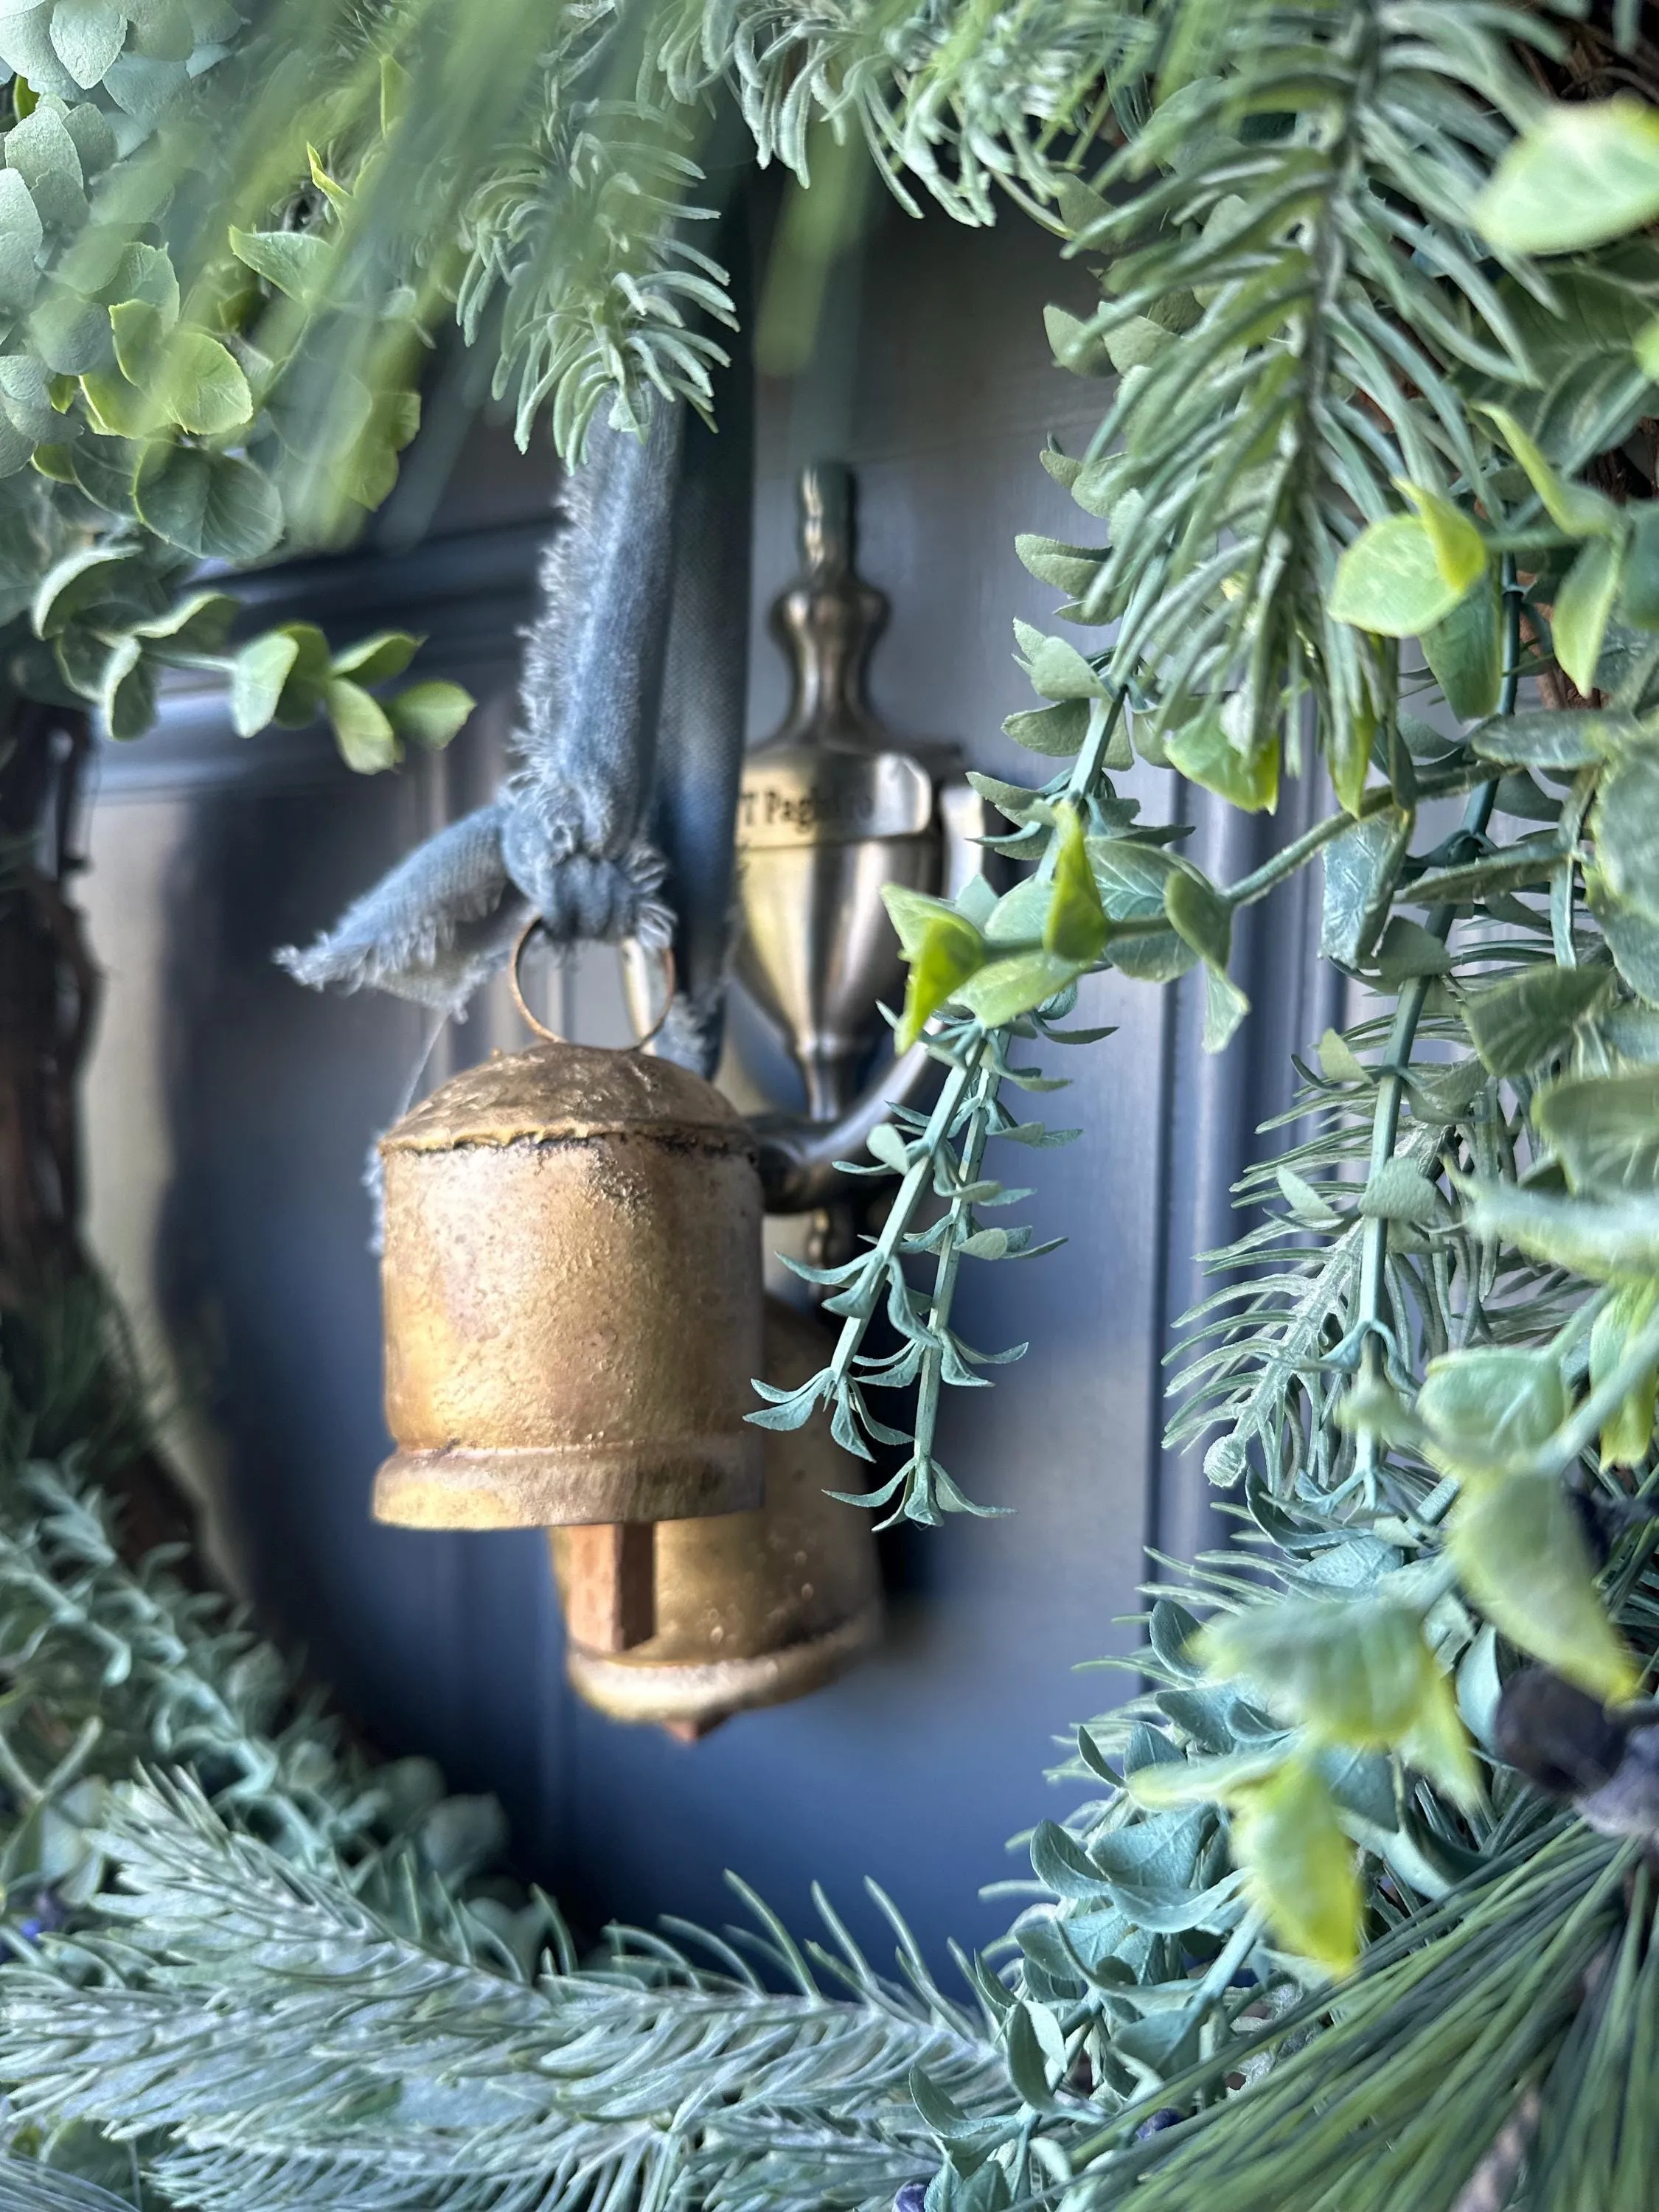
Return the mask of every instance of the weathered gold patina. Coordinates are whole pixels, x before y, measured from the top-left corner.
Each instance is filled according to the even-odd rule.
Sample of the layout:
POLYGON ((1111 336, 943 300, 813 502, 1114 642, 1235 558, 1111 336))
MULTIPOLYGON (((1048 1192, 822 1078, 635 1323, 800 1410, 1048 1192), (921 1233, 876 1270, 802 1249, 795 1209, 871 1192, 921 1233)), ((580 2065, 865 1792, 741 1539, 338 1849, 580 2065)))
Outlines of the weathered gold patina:
POLYGON ((756 1507, 762 1493, 762 1436, 744 1422, 761 1358, 761 1195, 749 1129, 714 1087, 666 1060, 550 1042, 512 1056, 498 1055, 444 1085, 381 1140, 386 1176, 384 1282, 386 1416, 398 1448, 379 1471, 374 1498, 377 1518, 408 1527, 482 1528, 683 1519, 756 1507))
MULTIPOLYGON (((574 1686, 587 1702, 617 1720, 661 1723, 683 1736, 700 1735, 734 1712, 788 1700, 819 1687, 853 1665, 879 1640, 881 1613, 878 1558, 867 1513, 824 1494, 848 1486, 849 1463, 834 1445, 823 1422, 765 1436, 765 1502, 762 1510, 717 1519, 676 1521, 656 1531, 655 1636, 623 1654, 606 1654, 568 1644, 568 1670, 574 1686)), ((822 1325, 769 1297, 766 1302, 764 1375, 775 1385, 794 1388, 823 1366, 834 1343, 822 1325)), ((564 1595, 570 1590, 572 1547, 566 1529, 550 1530, 555 1571, 564 1595)))

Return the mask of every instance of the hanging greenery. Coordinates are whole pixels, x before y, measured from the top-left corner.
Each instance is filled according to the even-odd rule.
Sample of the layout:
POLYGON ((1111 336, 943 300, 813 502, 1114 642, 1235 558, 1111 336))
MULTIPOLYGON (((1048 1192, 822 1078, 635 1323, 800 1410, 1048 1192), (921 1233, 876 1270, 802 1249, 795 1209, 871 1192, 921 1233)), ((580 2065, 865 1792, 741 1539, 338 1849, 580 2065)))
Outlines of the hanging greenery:
MULTIPOLYGON (((411 418, 413 344, 445 313, 498 353, 497 387, 574 457, 598 415, 638 425, 665 394, 711 406, 730 298, 696 235, 702 139, 729 94, 762 158, 805 175, 830 135, 861 141, 893 189, 978 223, 1011 198, 1101 276, 1097 312, 1048 318, 1060 362, 1104 384, 1097 437, 1046 462, 1082 510, 1079 544, 1023 538, 1026 565, 1064 597, 1054 632, 1018 631, 1038 704, 1009 727, 1054 774, 981 784, 1028 874, 1007 896, 893 901, 912 978, 901 1026, 946 1064, 932 1114, 898 1114, 870 1147, 894 1194, 878 1242, 825 1279, 842 1334, 830 1367, 756 1418, 908 1447, 877 1503, 922 1522, 967 1507, 934 1450, 940 1392, 988 1379, 951 1322, 962 1264, 1026 1256, 1027 1232, 1001 1226, 1000 1146, 1063 1141, 1010 1101, 1052 1080, 1029 1055, 1097 1037, 1066 1027, 1079 980, 1106 967, 1152 985, 1192 975, 1219 1051, 1249 1011, 1229 970, 1234 916, 1307 865, 1323 868, 1323 943, 1359 1011, 1301 1063, 1302 1095, 1238 1189, 1245 1224, 1178 1351, 1173 1437, 1203 1446, 1238 1540, 1152 1590, 1141 1695, 1080 1731, 1070 1767, 1094 1799, 1030 1838, 1041 1899, 945 1994, 896 1923, 899 1978, 879 1977, 833 1918, 810 1954, 757 1907, 756 1946, 623 1934, 584 1964, 549 1906, 479 1895, 429 1776, 361 1771, 206 1602, 118 1565, 85 1479, 14 1425, 0 1489, 0 1633, 9 1940, 0 2031, 19 2204, 58 2206, 50 2172, 81 2171, 134 2202, 232 2212, 877 2205, 925 2181, 929 2212, 1001 2212, 1018 2203, 1286 2212, 1646 2207, 1658 2148, 1659 1974, 1648 1850, 1659 1826, 1659 1715, 1638 1698, 1659 1645, 1652 1456, 1659 1330, 1659 532, 1654 499, 1659 377, 1659 121, 1639 11, 1443 0, 1046 0, 1022 9, 494 5, 488 32, 452 0, 275 9, 255 35, 197 6, 46 0, 0 15, 15 100, 0 209, 14 319, 18 543, 80 528, 86 568, 15 600, 142 671, 166 651, 106 581, 331 532, 385 495, 411 418), (1211 882, 1113 781, 1140 757, 1257 811, 1291 778, 1325 778, 1331 811, 1241 882, 1211 882), (901 1339, 890 1358, 863 1349, 878 1311, 901 1339)), ((299 641, 232 677, 278 709, 312 647, 299 641)), ((390 750, 353 696, 346 742, 390 750)), ((374 659, 304 682, 359 688, 374 659)))

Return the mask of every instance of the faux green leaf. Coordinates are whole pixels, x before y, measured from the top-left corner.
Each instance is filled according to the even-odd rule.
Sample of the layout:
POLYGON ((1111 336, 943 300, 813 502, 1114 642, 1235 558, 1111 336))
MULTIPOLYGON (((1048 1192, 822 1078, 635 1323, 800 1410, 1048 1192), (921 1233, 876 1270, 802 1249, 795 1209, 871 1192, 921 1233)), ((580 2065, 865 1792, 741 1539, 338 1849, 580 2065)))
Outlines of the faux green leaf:
MULTIPOLYGON (((1598 1315, 1592 1328, 1589 1351, 1589 1378, 1592 1389, 1597 1388, 1618 1370, 1632 1337, 1649 1327, 1659 1302, 1659 1280, 1652 1280, 1620 1288, 1598 1315)), ((1652 1441, 1656 1407, 1659 1404, 1659 1364, 1642 1376, 1601 1431, 1601 1459, 1604 1467, 1638 1467, 1644 1462, 1652 1441)))
POLYGON ((1345 1038, 1334 1029, 1326 1029, 1319 1041, 1317 1054, 1322 1072, 1328 1080, 1336 1083, 1357 1082, 1368 1083, 1372 1080, 1371 1073, 1353 1052, 1345 1038))
POLYGON ((1472 1235, 1486 1243, 1512 1244, 1531 1258, 1565 1268, 1595 1282, 1627 1282, 1659 1275, 1659 1200, 1626 1196, 1613 1203, 1521 1188, 1508 1181, 1466 1182, 1464 1220, 1472 1235))
POLYGON ((1399 1746, 1401 1758, 1468 1810, 1478 1806, 1482 1797, 1480 1780, 1468 1732, 1461 1717, 1452 1681, 1432 1664, 1415 1719, 1399 1746))
POLYGON ((1513 453, 1552 519, 1564 533, 1573 538, 1620 537, 1626 526, 1621 511, 1613 501, 1590 487, 1568 481, 1560 475, 1533 436, 1509 411, 1497 405, 1485 405, 1480 410, 1493 422, 1513 453))
POLYGON ((1237 1803, 1243 1791, 1280 1771, 1287 1753, 1282 1741, 1273 1747, 1212 1757, 1192 1757, 1139 1766, 1126 1773, 1124 1780, 1135 1803, 1153 1813, 1212 1802, 1237 1803))
POLYGON ((1453 964, 1444 940, 1407 917, 1395 915, 1389 921, 1376 952, 1376 964, 1384 988, 1393 993, 1412 976, 1444 975, 1453 964))
POLYGON ((1565 1488, 1553 1474, 1531 1474, 1465 1491, 1454 1505, 1448 1526, 1448 1547, 1466 1592, 1488 1620, 1515 1645, 1593 1695, 1612 1703, 1633 1698, 1640 1685, 1640 1669, 1608 1618, 1595 1586, 1592 1562, 1565 1488))
POLYGON ((1109 935, 1108 923, 1087 854, 1081 823, 1074 806, 1064 802, 1056 811, 1056 856, 1050 896, 1042 929, 1043 950, 1069 961, 1089 964, 1097 960, 1104 951, 1109 935))
POLYGON ((1416 1612, 1387 1601, 1313 1601, 1296 1599, 1254 1604, 1220 1617, 1203 1631, 1197 1647, 1208 1672, 1219 1680, 1244 1676, 1276 1716, 1306 1728, 1316 1742, 1391 1748, 1416 1721, 1423 1705, 1425 1683, 1437 1673, 1416 1612))
POLYGON ((1417 508, 1431 544, 1437 568, 1444 584, 1462 599, 1486 571, 1489 556, 1478 527, 1450 501, 1436 491, 1400 479, 1397 485, 1417 508))
POLYGON ((1019 712, 1006 718, 1002 726, 1005 732, 1029 750, 1059 758, 1076 753, 1086 738, 1089 722, 1088 702, 1081 700, 1067 700, 1044 708, 1019 712))
POLYGON ((1443 1226, 1449 1218, 1448 1209, 1436 1185, 1407 1158, 1397 1154, 1371 1172, 1359 1200, 1361 1216, 1402 1223, 1425 1230, 1443 1226))
POLYGON ((1644 1068, 1620 1074, 1565 1079, 1539 1093, 1531 1103, 1533 1124, 1562 1163, 1569 1186, 1574 1192, 1607 1199, 1627 1193, 1659 1197, 1659 1069, 1644 1068))
POLYGON ((164 446, 152 449, 139 469, 133 495, 139 515, 157 534, 197 556, 238 562, 251 560, 270 550, 281 535, 283 514, 275 486, 262 471, 243 459, 190 448, 164 446))
POLYGON ((124 377, 135 385, 143 386, 155 372, 167 335, 167 326, 161 309, 149 301, 135 298, 115 302, 109 310, 116 362, 124 377))
POLYGON ((146 641, 149 650, 160 659, 173 659, 218 654, 241 603, 231 594, 204 590, 190 595, 161 616, 134 623, 131 635, 146 641))
POLYGON ((477 705, 473 696, 460 685, 446 680, 433 679, 405 688, 383 702, 399 739, 433 750, 442 750, 459 732, 477 705))
POLYGON ((1604 102, 1553 101, 1507 154, 1474 204, 1474 224, 1502 252, 1544 254, 1576 252, 1619 237, 1659 217, 1659 118, 1643 102, 1623 97, 1604 102))
POLYGON ((1243 1795, 1231 1819, 1234 1861, 1243 1871, 1248 1890, 1280 1940, 1336 1977, 1346 1974, 1356 1962, 1361 1934, 1362 1901, 1356 1854, 1343 1831, 1335 1802, 1323 1778, 1311 1763, 1294 1760, 1243 1795))
POLYGON ((33 626, 38 635, 48 639, 59 634, 76 616, 117 592, 123 582, 132 577, 137 566, 131 549, 119 545, 105 544, 85 547, 54 564, 41 580, 35 595, 33 611, 33 626))
POLYGON ((1179 729, 1165 732, 1164 747, 1170 763, 1181 774, 1226 799, 1230 804, 1245 811, 1275 811, 1278 804, 1281 750, 1276 738, 1251 757, 1240 752, 1225 732, 1219 714, 1206 711, 1179 729))
POLYGON ((1599 872, 1605 891, 1616 902, 1659 921, 1659 757, 1644 749, 1620 758, 1602 781, 1592 820, 1599 872))
POLYGON ((1429 1436, 1431 1457, 1442 1472, 1469 1482, 1510 1474, 1533 1464, 1566 1419, 1570 1403, 1559 1363, 1552 1352, 1515 1346, 1480 1346, 1444 1355, 1430 1362, 1415 1409, 1429 1436))
POLYGON ((250 233, 231 226, 227 235, 232 251, 243 264, 288 296, 301 301, 310 301, 322 290, 334 249, 331 242, 314 234, 291 230, 250 233))
POLYGON ((298 656, 299 647, 293 637, 277 630, 256 639, 242 647, 234 660, 230 677, 229 703, 233 725, 240 737, 249 738, 269 726, 274 720, 284 685, 298 656))
POLYGON ((296 653, 278 697, 274 718, 279 726, 289 728, 304 727, 315 718, 323 704, 325 689, 333 672, 326 636, 318 626, 306 622, 283 625, 282 633, 294 641, 296 653))
POLYGON ((119 641, 112 651, 104 670, 99 703, 110 736, 117 741, 127 742, 144 735, 155 720, 157 701, 156 667, 137 637, 130 635, 119 641))
POLYGON ((1419 639, 1425 659, 1452 713, 1468 722, 1493 712, 1499 701, 1503 669, 1503 632, 1501 596, 1497 570, 1492 568, 1443 618, 1421 630, 1419 639))
POLYGON ((1039 536, 1023 534, 1016 536, 1015 549, 1018 558, 1031 574, 1062 591, 1073 599, 1081 599, 1095 580, 1105 555, 1100 550, 1074 546, 1039 536))
POLYGON ((1613 981, 1604 967, 1565 969, 1542 963, 1493 986, 1468 994, 1462 1004, 1463 1017, 1480 1060, 1492 1074, 1516 1077, 1540 1066, 1565 1048, 1576 1025, 1611 998, 1613 981))
POLYGON ((1205 971, 1206 1009, 1200 1043, 1204 1053, 1212 1054, 1223 1052, 1251 1009, 1249 996, 1232 981, 1224 969, 1206 964, 1205 971))
POLYGON ((349 678, 362 685, 372 685, 402 674, 424 640, 420 635, 399 630, 380 632, 355 643, 335 655, 331 665, 334 675, 349 678))
POLYGON ((1616 538, 1597 538, 1586 544, 1577 554, 1558 592, 1554 606, 1553 631, 1556 656, 1560 665, 1581 692, 1588 694, 1595 688, 1603 642, 1620 583, 1622 549, 1616 538))
POLYGON ((398 742, 387 714, 366 690, 349 679, 335 678, 324 686, 323 705, 335 732, 340 753, 349 767, 358 774, 374 774, 395 765, 401 754, 398 742))
POLYGON ((1400 638, 1416 636, 1449 616, 1468 589, 1448 582, 1441 568, 1433 537, 1425 521, 1417 516, 1395 516, 1368 526, 1339 559, 1330 605, 1332 617, 1376 635, 1400 638))
MULTIPOLYGON (((1659 501, 1649 501, 1634 510, 1635 520, 1627 550, 1622 577, 1620 612, 1624 621, 1645 630, 1659 630, 1659 501)), ((1659 318, 1650 327, 1659 352, 1659 318)))
POLYGON ((1164 888, 1164 909, 1175 931, 1212 967, 1224 970, 1231 953, 1231 912, 1226 902, 1203 876, 1183 867, 1176 867, 1166 878, 1164 888))
POLYGON ((218 437, 246 423, 253 414, 253 398, 245 374, 229 351, 220 341, 201 331, 179 330, 171 336, 156 383, 157 398, 171 419, 191 434, 218 437))
POLYGON ((155 402, 116 368, 87 373, 79 381, 94 428, 101 434, 130 441, 146 439, 159 427, 161 419, 155 402))
POLYGON ((897 1049, 904 1051, 917 1040, 933 1012, 958 994, 959 988, 984 966, 988 950, 979 931, 963 917, 946 907, 929 916, 907 954, 909 964, 905 1001, 896 1041, 897 1049))
POLYGON ((333 486, 347 498, 366 507, 377 507, 388 497, 398 478, 398 457, 419 428, 419 394, 410 391, 391 390, 374 394, 366 417, 354 439, 335 461, 329 473, 333 486))
POLYGON ((1000 1027, 1046 1002, 1074 981, 1080 971, 1080 964, 1057 953, 1035 950, 993 960, 979 969, 953 995, 956 1000, 989 1028, 1000 1027))
POLYGON ((1325 957, 1352 970, 1370 955, 1389 916, 1391 895, 1413 832, 1413 815, 1399 807, 1387 807, 1356 823, 1326 846, 1323 857, 1324 889, 1322 914, 1321 949, 1325 957))
POLYGON ((1042 696, 1055 702, 1083 701, 1106 696, 1103 682, 1083 654, 1066 641, 1039 632, 1030 625, 1019 622, 1015 627, 1025 657, 1025 666, 1033 686, 1042 696))
POLYGON ((1576 769, 1611 757, 1641 737, 1641 726, 1633 715, 1613 708, 1559 710, 1527 710, 1508 716, 1495 716, 1470 733, 1473 749, 1483 758, 1516 767, 1576 769))

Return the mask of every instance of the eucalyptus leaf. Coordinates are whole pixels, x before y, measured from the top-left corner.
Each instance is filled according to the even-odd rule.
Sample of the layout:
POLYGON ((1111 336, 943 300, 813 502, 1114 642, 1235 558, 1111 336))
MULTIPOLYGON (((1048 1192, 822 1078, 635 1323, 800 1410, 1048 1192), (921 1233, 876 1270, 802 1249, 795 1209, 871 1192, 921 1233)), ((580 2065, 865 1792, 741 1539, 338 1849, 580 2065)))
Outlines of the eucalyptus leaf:
POLYGON ((1083 654, 1066 641, 1036 631, 1032 626, 1019 622, 1015 625, 1025 658, 1024 665, 1033 686, 1041 695, 1057 702, 1088 701, 1106 696, 1100 678, 1083 654))
POLYGON ((1357 1863, 1326 1781, 1313 1764, 1293 1760, 1247 1792, 1233 1816, 1233 1847, 1249 1889, 1282 1941, 1335 1977, 1348 1973, 1356 1960, 1360 1938, 1362 1901, 1357 1863))
POLYGON ((1002 726, 1006 733, 1030 750, 1054 757, 1066 757, 1077 752, 1087 734, 1089 720, 1088 702, 1083 699, 1068 699, 1049 707, 1015 714, 1006 718, 1002 726))
POLYGON ((231 226, 228 234, 230 248, 240 261, 283 294, 299 301, 308 301, 323 289, 335 250, 330 241, 313 233, 295 230, 250 233, 231 226))
POLYGON ((1081 964, 1098 960, 1108 941, 1109 926, 1085 845, 1081 823, 1074 807, 1064 802, 1056 812, 1055 860, 1050 898, 1042 929, 1044 951, 1081 964))
POLYGON ((1502 604, 1496 567, 1488 568, 1449 613, 1419 633, 1423 653, 1452 713, 1466 722, 1490 714, 1498 704, 1503 673, 1502 604))
POLYGON ((432 679, 404 688, 383 702, 398 739, 429 750, 438 750, 448 744, 465 724, 477 702, 462 685, 443 679, 432 679))
POLYGON ((1639 738, 1642 728, 1635 716, 1612 708, 1528 710, 1488 720, 1471 733, 1471 744, 1482 757, 1518 767, 1572 769, 1599 764, 1639 738))
POLYGON ((1502 251, 1547 254, 1572 252, 1612 240, 1659 216, 1659 118, 1635 100, 1621 98, 1606 101, 1559 103, 1546 107, 1502 161, 1474 205, 1474 220, 1482 233, 1502 251))
POLYGON ((1659 1070, 1644 1070, 1623 1074, 1565 1079, 1537 1094, 1531 1109, 1533 1124, 1563 1163, 1571 1190, 1607 1199, 1626 1192, 1659 1197, 1659 1070))
POLYGON ((1339 559, 1330 604, 1332 617, 1382 636, 1399 638, 1415 636, 1444 620, 1464 597, 1468 586, 1449 582, 1442 570, 1432 535, 1420 517, 1400 515, 1370 524, 1339 559))
POLYGON ((1622 548, 1610 536, 1594 538, 1580 550, 1558 592, 1553 611, 1553 634, 1557 659, 1579 690, 1587 694, 1595 687, 1603 641, 1621 584, 1622 548))
POLYGON ((1614 1203, 1562 1195, 1493 1180, 1466 1182, 1464 1218, 1469 1231, 1479 1239, 1510 1243, 1534 1259, 1568 1269, 1592 1281, 1621 1283, 1659 1275, 1659 1200, 1625 1195, 1614 1203))
POLYGON ((1442 1472, 1469 1482, 1527 1468, 1548 1447, 1568 1415, 1569 1400, 1559 1362, 1551 1352, 1489 1345, 1445 1354, 1430 1362, 1415 1408, 1428 1433, 1430 1455, 1442 1472))
POLYGON ((1323 857, 1324 888, 1320 947, 1325 957, 1346 968, 1356 968, 1370 956, 1389 915, 1391 896, 1411 837, 1413 817, 1398 807, 1388 807, 1356 823, 1326 847, 1323 857))
POLYGON ((1565 969, 1540 963, 1490 988, 1467 994, 1462 1006, 1463 1018, 1481 1061, 1490 1073, 1501 1076, 1520 1076, 1553 1059, 1565 1048, 1576 1025, 1598 1010, 1612 995, 1613 980, 1603 968, 1565 969))
POLYGON ((234 561, 249 561, 272 549, 281 534, 283 514, 275 485, 266 475, 246 459, 163 444, 150 449, 137 470, 133 499, 139 515, 160 537, 200 557, 234 561))
POLYGON ((1636 1694, 1641 1671, 1608 1618, 1595 1587, 1592 1562, 1562 1484, 1554 1475, 1534 1473, 1467 1492, 1455 1503, 1448 1526, 1448 1547, 1468 1594, 1499 1632, 1516 1646, 1589 1692, 1611 1703, 1636 1694))
POLYGON ((1616 762, 1601 783, 1593 817, 1598 867, 1606 891, 1614 903, 1632 908, 1651 919, 1659 920, 1659 757, 1646 750, 1631 752, 1616 762))
POLYGON ((1219 711, 1201 714, 1180 729, 1165 732, 1164 747, 1170 764, 1182 774, 1245 811, 1276 811, 1280 773, 1280 748, 1275 738, 1253 753, 1241 752, 1227 733, 1219 711))
POLYGON ((1060 954, 1037 949, 988 960, 951 992, 951 998, 989 1028, 1000 1027, 1048 1001, 1073 981, 1080 971, 1081 963, 1060 954))
POLYGON ((342 757, 356 774, 374 774, 395 765, 401 755, 398 738, 386 712, 361 684, 342 678, 331 678, 323 688, 323 707, 334 730, 342 757))

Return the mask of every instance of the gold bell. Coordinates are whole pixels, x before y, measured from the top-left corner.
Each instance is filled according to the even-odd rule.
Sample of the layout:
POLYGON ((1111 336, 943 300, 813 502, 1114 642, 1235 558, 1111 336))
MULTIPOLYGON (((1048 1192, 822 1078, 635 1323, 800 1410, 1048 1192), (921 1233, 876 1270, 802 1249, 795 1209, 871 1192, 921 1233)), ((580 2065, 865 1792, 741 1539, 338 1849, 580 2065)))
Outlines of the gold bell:
POLYGON ((593 1532, 578 1545, 585 1615, 599 1642, 621 1644, 650 1633, 651 1522, 752 1509, 762 1498, 762 1435, 744 1421, 761 1355, 761 1193, 750 1130, 713 1086, 668 1060, 549 1041, 517 1054, 498 1055, 445 1084, 384 1137, 386 1411, 398 1448, 377 1474, 374 1510, 380 1521, 429 1530, 585 1523, 593 1532))
MULTIPOLYGON (((735 1712, 787 1701, 823 1686, 858 1662, 880 1639, 881 1605, 878 1558, 867 1515, 824 1493, 846 1485, 848 1463, 820 1425, 764 1434, 765 1499, 761 1510, 711 1520, 675 1520, 656 1532, 655 1636, 623 1653, 595 1650, 584 1642, 569 1614, 581 1567, 568 1528, 549 1529, 555 1577, 567 1610, 568 1677, 583 1699, 614 1720, 661 1723, 677 1735, 695 1738, 735 1712)), ((823 1367, 832 1347, 823 1326, 769 1297, 765 1302, 763 1373, 775 1385, 796 1387, 823 1367)))

